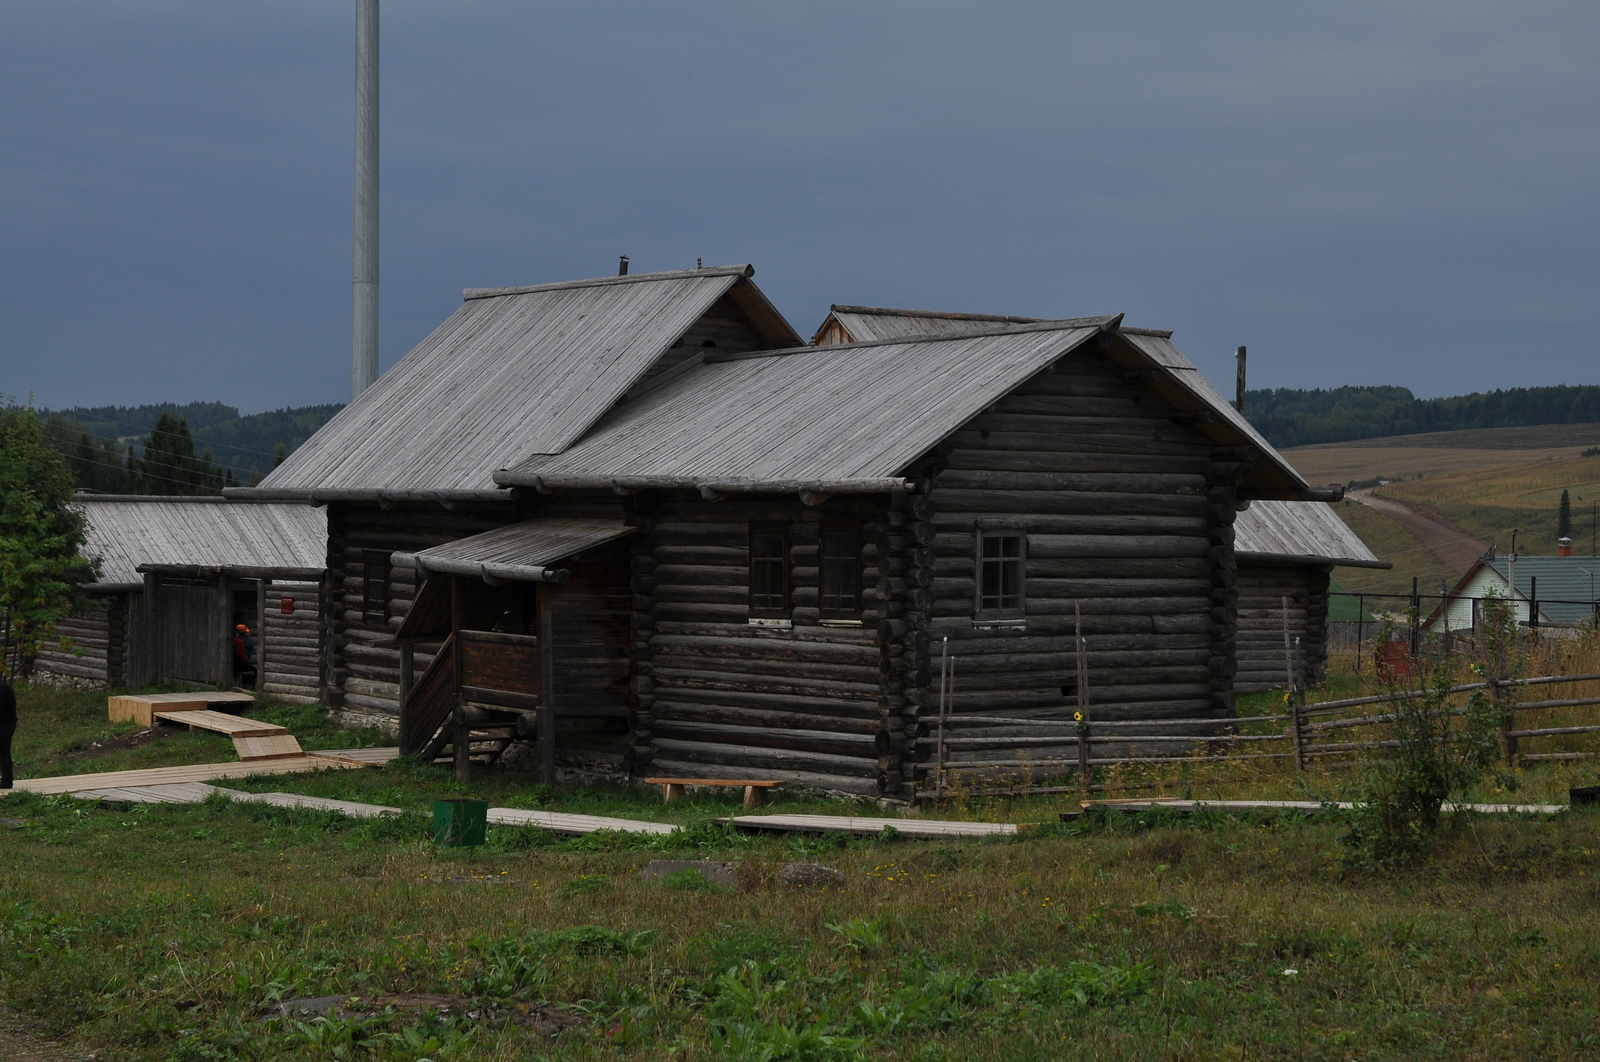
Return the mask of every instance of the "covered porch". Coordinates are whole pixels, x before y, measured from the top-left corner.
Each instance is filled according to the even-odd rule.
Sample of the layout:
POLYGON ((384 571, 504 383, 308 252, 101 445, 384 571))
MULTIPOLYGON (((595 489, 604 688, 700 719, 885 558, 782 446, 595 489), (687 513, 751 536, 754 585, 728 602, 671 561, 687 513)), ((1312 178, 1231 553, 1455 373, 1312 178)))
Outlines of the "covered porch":
POLYGON ((474 758, 491 763, 517 739, 532 739, 538 752, 540 781, 554 784, 561 735, 616 733, 625 746, 628 710, 630 589, 628 536, 637 530, 618 517, 546 517, 531 519, 412 554, 394 553, 390 562, 416 568, 422 586, 396 637, 401 649, 400 754, 432 761, 451 748, 456 779, 467 780, 474 758), (429 665, 418 675, 412 663, 417 646, 437 645, 429 665))

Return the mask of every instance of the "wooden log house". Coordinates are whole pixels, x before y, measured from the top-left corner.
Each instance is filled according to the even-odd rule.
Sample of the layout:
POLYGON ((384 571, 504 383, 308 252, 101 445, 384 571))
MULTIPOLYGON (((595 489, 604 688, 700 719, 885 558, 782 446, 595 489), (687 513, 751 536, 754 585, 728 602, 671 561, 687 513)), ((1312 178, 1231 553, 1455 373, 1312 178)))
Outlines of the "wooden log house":
POLYGON ((750 281, 746 266, 468 293, 465 306, 247 496, 315 500, 329 507, 328 563, 343 606, 330 608, 326 698, 334 707, 400 716, 403 747, 464 758, 514 734, 536 735, 547 774, 557 761, 687 777, 760 777, 853 793, 907 795, 926 772, 944 658, 955 660, 949 707, 960 714, 1068 719, 1079 706, 1078 630, 1088 642, 1088 708, 1099 718, 1217 718, 1232 712, 1238 601, 1234 519, 1251 500, 1321 498, 1171 346, 1169 333, 1124 327, 1120 315, 1049 322, 990 321, 954 333, 805 346, 750 281))
MULTIPOLYGON (((1275 500, 1243 505, 1235 525, 1239 596, 1234 692, 1247 693, 1320 681, 1327 669, 1329 575, 1336 566, 1387 568, 1325 502, 1275 500), (1285 617, 1289 644, 1285 652, 1285 617)), ((878 340, 917 335, 955 334, 997 325, 1039 323, 1039 318, 910 310, 836 304, 812 338, 818 344, 878 340)))
POLYGON ((81 606, 56 629, 72 647, 48 646, 32 661, 36 674, 98 689, 166 681, 221 688, 234 685, 231 642, 236 623, 250 625, 258 648, 257 689, 286 699, 314 702, 320 697, 322 559, 326 534, 323 511, 304 504, 233 503, 214 497, 117 496, 81 494, 73 501, 86 515, 88 538, 84 553, 101 559, 100 579, 84 587, 81 606))

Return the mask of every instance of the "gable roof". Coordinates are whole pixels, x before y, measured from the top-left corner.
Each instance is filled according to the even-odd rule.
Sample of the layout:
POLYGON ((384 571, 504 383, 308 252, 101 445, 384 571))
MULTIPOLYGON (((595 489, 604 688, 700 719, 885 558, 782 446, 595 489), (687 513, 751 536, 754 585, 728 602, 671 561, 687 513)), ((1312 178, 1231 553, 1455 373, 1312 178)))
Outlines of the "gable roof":
POLYGON ((1241 561, 1329 564, 1341 566, 1391 569, 1393 563, 1379 560, 1359 537, 1338 516, 1327 503, 1263 500, 1254 502, 1237 516, 1234 524, 1236 553, 1241 561))
POLYGON ((531 458, 495 474, 496 483, 544 488, 610 485, 618 488, 693 487, 709 490, 879 491, 906 487, 899 478, 906 466, 995 400, 1085 341, 1117 325, 1120 315, 1022 326, 942 337, 919 336, 874 342, 706 357, 701 364, 684 366, 607 415, 591 433, 563 454, 531 458))
MULTIPOLYGON (((1545 622, 1579 624, 1589 621, 1593 614, 1600 586, 1600 558, 1581 556, 1562 557, 1519 555, 1515 567, 1515 600, 1528 603, 1536 588, 1538 611, 1545 622), (1595 573, 1593 583, 1589 572, 1595 573)), ((1452 598, 1460 596, 1479 574, 1487 568, 1492 572, 1499 587, 1509 588, 1510 562, 1508 556, 1500 555, 1477 561, 1449 593, 1452 598)), ((1424 626, 1433 624, 1440 612, 1437 607, 1424 626)))
POLYGON ((496 469, 534 454, 560 453, 590 428, 693 324, 726 295, 773 347, 799 342, 797 334, 750 281, 752 266, 737 265, 614 277, 514 288, 466 290, 462 307, 272 471, 258 487, 229 490, 229 497, 306 498, 504 495, 490 478, 496 469))
POLYGON ((286 577, 322 571, 326 565, 326 510, 303 504, 240 503, 212 497, 114 496, 77 495, 72 503, 86 515, 88 536, 83 554, 102 558, 100 579, 85 589, 108 590, 142 586, 141 566, 282 569, 286 577))
MULTIPOLYGON (((1310 488, 1299 474, 1171 342, 1171 331, 1119 326, 1118 332, 1135 354, 1130 361, 1122 351, 1127 368, 1158 374, 1147 383, 1177 410, 1204 414, 1194 425, 1199 432, 1226 446, 1246 442, 1261 455, 1248 485, 1270 496, 1271 491, 1292 496, 1290 500, 1327 494, 1310 488)), ((943 335, 995 328, 998 323, 1043 323, 1046 319, 835 305, 816 334, 820 337, 835 325, 857 340, 914 335, 943 335)))

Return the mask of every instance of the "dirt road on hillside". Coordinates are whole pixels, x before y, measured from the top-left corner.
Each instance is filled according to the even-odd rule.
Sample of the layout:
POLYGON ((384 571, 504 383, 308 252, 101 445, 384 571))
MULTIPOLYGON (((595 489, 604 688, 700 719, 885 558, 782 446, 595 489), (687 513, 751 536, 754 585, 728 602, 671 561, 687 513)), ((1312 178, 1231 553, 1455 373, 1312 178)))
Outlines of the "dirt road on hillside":
POLYGON ((1371 488, 1347 492, 1347 497, 1398 521, 1414 534, 1440 561, 1459 575, 1463 575, 1490 547, 1490 543, 1472 534, 1432 509, 1374 495, 1371 488))

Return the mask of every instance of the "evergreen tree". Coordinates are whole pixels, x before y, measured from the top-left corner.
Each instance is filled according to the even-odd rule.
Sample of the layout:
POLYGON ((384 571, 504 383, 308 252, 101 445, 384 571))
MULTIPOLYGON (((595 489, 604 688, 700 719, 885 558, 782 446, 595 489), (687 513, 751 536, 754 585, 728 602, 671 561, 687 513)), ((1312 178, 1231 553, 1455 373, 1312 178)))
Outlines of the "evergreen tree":
POLYGON ((5 627, 4 653, 0 655, 0 674, 23 670, 41 646, 52 638, 54 626, 72 610, 77 585, 95 579, 99 562, 86 560, 79 554, 87 539, 84 515, 71 507, 74 479, 65 459, 48 444, 42 423, 32 407, 8 402, 0 408, 0 623, 5 627))
POLYGON ((1572 530, 1572 520, 1570 496, 1568 489, 1563 489, 1559 502, 1557 538, 1570 538, 1572 530))
POLYGON ((184 418, 175 418, 163 411, 145 443, 143 455, 139 462, 139 474, 145 493, 173 495, 193 495, 218 492, 222 484, 221 473, 211 464, 209 452, 197 458, 193 440, 184 418))

